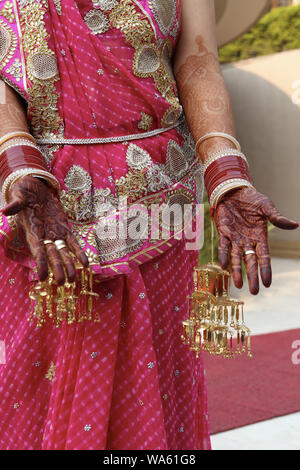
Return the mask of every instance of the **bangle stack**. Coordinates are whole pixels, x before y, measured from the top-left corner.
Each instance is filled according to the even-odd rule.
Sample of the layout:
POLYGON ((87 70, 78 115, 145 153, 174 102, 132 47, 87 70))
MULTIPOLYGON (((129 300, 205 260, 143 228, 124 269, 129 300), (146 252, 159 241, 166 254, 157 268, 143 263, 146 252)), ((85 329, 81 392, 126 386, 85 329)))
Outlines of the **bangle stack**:
POLYGON ((209 201, 211 207, 216 207, 222 196, 233 189, 244 187, 249 187, 253 188, 253 185, 246 156, 237 148, 228 148, 228 149, 217 152, 209 157, 204 166, 204 180, 208 195, 209 201))
POLYGON ((50 173, 48 171, 43 157, 35 142, 35 139, 29 134, 25 132, 15 132, 6 135, 0 138, 0 184, 2 188, 2 193, 6 202, 8 202, 8 195, 10 187, 22 177, 27 176, 39 177, 45 179, 50 186, 57 191, 59 190, 59 184, 56 178, 50 173))

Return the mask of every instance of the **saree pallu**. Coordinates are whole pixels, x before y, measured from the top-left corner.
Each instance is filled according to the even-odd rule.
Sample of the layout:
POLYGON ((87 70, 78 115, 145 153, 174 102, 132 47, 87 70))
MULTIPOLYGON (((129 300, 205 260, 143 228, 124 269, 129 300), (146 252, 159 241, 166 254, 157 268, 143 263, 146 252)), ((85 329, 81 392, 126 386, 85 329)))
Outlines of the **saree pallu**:
POLYGON ((126 196, 130 209, 142 203, 147 212, 153 202, 164 207, 176 203, 182 206, 202 201, 201 167, 195 156, 194 145, 183 116, 172 71, 172 58, 180 30, 180 3, 173 0, 138 1, 134 0, 40 0, 0 1, 1 77, 27 101, 28 121, 49 167, 61 184, 61 200, 75 235, 89 257, 94 274, 93 288, 99 297, 93 302, 93 309, 100 317, 101 323, 86 322, 62 325, 59 329, 49 322, 39 329, 28 322, 30 279, 34 277, 34 265, 18 227, 17 220, 1 217, 0 236, 2 244, 0 338, 6 344, 6 365, 0 365, 0 449, 210 449, 204 370, 201 359, 197 361, 180 340, 181 324, 187 309, 186 297, 192 289, 192 268, 197 262, 197 252, 186 251, 184 242, 176 239, 176 226, 170 223, 170 237, 163 240, 153 240, 148 232, 139 240, 100 239, 102 227, 120 216, 117 200, 126 196))

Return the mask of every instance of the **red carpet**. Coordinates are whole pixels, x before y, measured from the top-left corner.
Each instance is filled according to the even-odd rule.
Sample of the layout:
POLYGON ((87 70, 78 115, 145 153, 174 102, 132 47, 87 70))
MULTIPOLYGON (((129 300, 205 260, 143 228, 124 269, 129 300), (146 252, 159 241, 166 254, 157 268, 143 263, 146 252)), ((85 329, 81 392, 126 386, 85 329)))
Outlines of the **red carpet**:
POLYGON ((293 364, 291 355, 297 351, 292 349, 292 345, 296 340, 300 341, 300 329, 252 337, 253 360, 242 356, 232 359, 225 359, 204 354, 204 361, 207 375, 209 407, 211 427, 211 434, 216 433, 300 411, 300 365, 293 364))

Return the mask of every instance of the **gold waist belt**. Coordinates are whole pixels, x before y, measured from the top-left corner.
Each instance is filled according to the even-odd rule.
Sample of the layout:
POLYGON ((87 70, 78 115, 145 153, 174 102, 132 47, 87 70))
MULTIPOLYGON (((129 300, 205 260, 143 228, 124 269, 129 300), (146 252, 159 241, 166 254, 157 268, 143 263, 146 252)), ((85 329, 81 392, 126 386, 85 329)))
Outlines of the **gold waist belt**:
POLYGON ((103 138, 67 138, 56 136, 58 137, 40 138, 36 138, 37 144, 42 145, 50 145, 48 144, 57 145, 88 145, 97 144, 116 143, 136 140, 143 139, 155 136, 173 129, 179 126, 183 122, 180 120, 173 125, 168 127, 164 128, 157 129, 143 133, 138 134, 134 134, 122 136, 118 136, 103 138))

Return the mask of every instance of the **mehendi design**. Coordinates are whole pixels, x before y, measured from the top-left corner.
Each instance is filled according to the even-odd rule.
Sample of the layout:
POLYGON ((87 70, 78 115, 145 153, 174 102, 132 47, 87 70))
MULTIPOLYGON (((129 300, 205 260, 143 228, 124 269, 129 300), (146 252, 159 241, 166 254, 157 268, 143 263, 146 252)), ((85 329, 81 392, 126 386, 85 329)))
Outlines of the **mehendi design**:
POLYGON ((0 137, 12 132, 28 132, 28 128, 25 111, 22 107, 19 99, 15 92, 6 84, 0 80, 0 120, 1 124, 0 137))
MULTIPOLYGON (((209 52, 201 36, 197 36, 196 41, 198 49, 198 54, 190 55, 175 74, 181 100, 194 140, 196 141, 202 136, 214 130, 234 135, 234 122, 230 98, 225 87, 221 70, 217 56, 213 52, 209 52)), ((215 138, 203 143, 200 147, 202 160, 205 161, 208 155, 220 149, 228 147, 228 142, 222 138, 215 138)))
POLYGON ((24 231, 29 248, 37 266, 38 275, 40 280, 45 280, 48 275, 48 259, 53 271, 54 276, 58 284, 63 284, 65 280, 64 267, 66 270, 69 282, 74 282, 76 273, 74 264, 70 255, 68 248, 72 251, 80 262, 85 266, 89 263, 85 254, 78 244, 72 232, 59 201, 58 196, 46 183, 36 178, 27 175, 12 185, 9 194, 9 204, 1 211, 6 215, 13 215, 18 214, 18 222, 24 231), (69 247, 58 252, 53 244, 44 246, 43 241, 46 240, 65 240, 69 247))
POLYGON ((242 188, 233 191, 225 195, 218 205, 216 211, 216 223, 219 235, 219 260, 222 267, 226 270, 228 263, 228 252, 231 248, 231 264, 233 277, 236 287, 241 288, 243 284, 241 263, 244 258, 250 290, 252 294, 257 294, 259 290, 258 269, 259 262, 262 282, 267 287, 271 286, 272 275, 269 248, 268 243, 268 221, 280 228, 288 230, 298 228, 297 223, 282 216, 269 198, 251 188, 242 188), (253 250, 256 254, 243 255, 249 250, 253 250))

